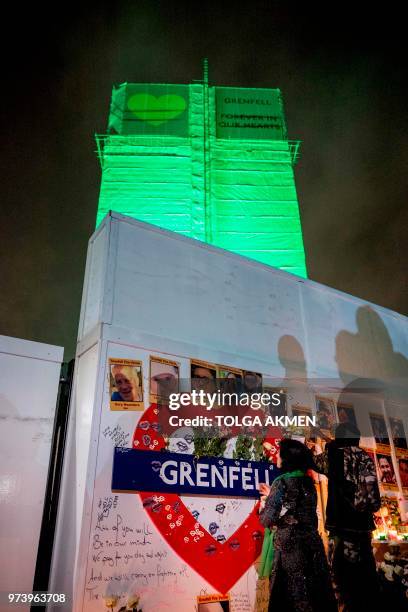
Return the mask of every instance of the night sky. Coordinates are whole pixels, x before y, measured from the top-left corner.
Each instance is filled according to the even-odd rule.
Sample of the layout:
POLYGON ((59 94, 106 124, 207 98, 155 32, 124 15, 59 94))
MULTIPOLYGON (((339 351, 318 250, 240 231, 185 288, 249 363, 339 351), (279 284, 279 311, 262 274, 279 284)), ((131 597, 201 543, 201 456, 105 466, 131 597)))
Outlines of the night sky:
POLYGON ((88 238, 94 231, 100 181, 100 166, 95 154, 94 132, 105 133, 112 85, 126 81, 188 83, 202 76, 202 57, 209 57, 211 84, 250 87, 279 87, 283 93, 290 139, 303 140, 301 157, 295 171, 301 213, 309 278, 408 315, 407 253, 408 215, 408 116, 405 18, 384 6, 384 13, 376 13, 373 4, 366 15, 355 14, 356 4, 330 3, 326 12, 320 12, 309 3, 250 2, 239 12, 237 2, 202 3, 169 1, 100 2, 96 5, 56 4, 53 13, 38 4, 29 8, 17 3, 2 14, 3 104, 1 140, 2 195, 1 256, 3 287, 0 311, 0 333, 64 346, 66 360, 74 355, 88 238))

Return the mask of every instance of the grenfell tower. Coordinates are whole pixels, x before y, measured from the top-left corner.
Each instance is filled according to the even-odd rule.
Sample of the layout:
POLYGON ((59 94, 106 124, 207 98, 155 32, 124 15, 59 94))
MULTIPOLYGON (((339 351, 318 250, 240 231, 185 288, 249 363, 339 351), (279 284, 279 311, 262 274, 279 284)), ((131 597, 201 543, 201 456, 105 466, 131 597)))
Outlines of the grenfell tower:
POLYGON ((209 86, 205 81, 187 85, 125 83, 113 89, 107 134, 97 136, 98 153, 103 170, 97 217, 97 226, 109 209, 234 252, 303 277, 307 277, 301 224, 293 170, 298 154, 299 142, 288 140, 281 90, 209 86))

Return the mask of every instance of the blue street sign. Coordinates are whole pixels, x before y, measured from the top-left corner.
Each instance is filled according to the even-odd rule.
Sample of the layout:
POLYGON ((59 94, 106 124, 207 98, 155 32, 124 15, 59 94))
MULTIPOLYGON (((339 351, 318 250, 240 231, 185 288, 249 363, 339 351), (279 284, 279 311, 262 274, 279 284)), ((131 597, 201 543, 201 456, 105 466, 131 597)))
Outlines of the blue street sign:
POLYGON ((192 455, 176 453, 153 451, 144 451, 121 447, 114 450, 112 485, 112 491, 141 491, 168 492, 180 494, 191 494, 259 498, 258 487, 260 483, 271 484, 279 473, 275 465, 270 463, 214 457, 202 457, 198 460, 192 455))

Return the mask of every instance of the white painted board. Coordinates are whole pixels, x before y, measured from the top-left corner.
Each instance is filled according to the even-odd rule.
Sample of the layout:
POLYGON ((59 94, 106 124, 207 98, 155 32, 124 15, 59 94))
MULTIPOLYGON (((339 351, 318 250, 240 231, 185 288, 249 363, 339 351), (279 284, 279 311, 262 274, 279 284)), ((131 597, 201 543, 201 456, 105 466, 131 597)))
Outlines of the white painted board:
POLYGON ((4 336, 0 336, 0 421, 1 425, 0 472, 0 592, 28 592, 32 590, 50 454, 50 450, 63 350, 59 347, 4 336))

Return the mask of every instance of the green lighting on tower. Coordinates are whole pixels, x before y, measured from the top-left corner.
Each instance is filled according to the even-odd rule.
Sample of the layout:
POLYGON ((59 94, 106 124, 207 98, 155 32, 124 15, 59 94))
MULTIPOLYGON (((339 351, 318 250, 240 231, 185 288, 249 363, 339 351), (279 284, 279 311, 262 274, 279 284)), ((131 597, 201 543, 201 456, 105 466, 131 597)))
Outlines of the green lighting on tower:
POLYGON ((299 143, 288 140, 280 90, 274 89, 252 89, 208 86, 208 68, 205 63, 204 81, 188 85, 148 84, 123 84, 113 90, 107 135, 97 137, 98 152, 102 168, 102 179, 97 218, 97 226, 110 209, 208 243, 227 249, 303 277, 307 277, 302 234, 293 168, 298 155, 299 143))

